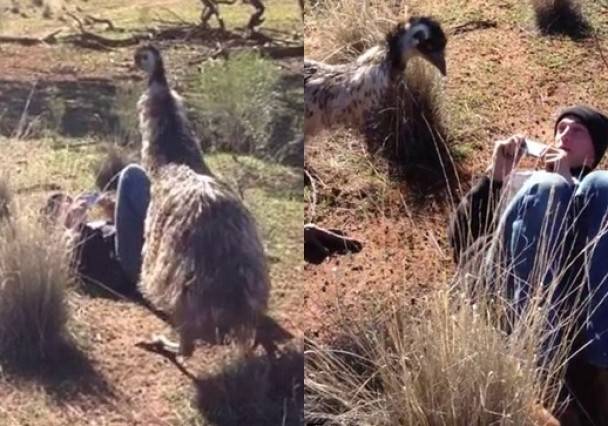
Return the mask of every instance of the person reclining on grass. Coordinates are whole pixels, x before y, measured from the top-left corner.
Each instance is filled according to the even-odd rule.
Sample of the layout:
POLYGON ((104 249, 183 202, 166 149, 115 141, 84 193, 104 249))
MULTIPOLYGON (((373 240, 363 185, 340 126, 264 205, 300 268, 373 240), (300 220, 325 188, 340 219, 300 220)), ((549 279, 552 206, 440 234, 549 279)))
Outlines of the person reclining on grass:
MULTIPOLYGON (((514 171, 524 154, 525 139, 518 135, 496 142, 491 166, 459 203, 449 225, 449 238, 459 270, 477 270, 466 263, 481 265, 480 258, 500 259, 495 265, 506 265, 506 273, 502 276, 496 266, 490 266, 489 281, 505 276, 507 299, 517 312, 522 312, 534 290, 531 285, 541 281, 545 287, 554 280, 557 284, 549 316, 550 326, 557 330, 550 345, 558 344, 563 331, 559 331, 561 313, 571 313, 573 289, 582 282, 585 287, 583 297, 588 296, 587 304, 579 319, 582 328, 572 353, 581 348, 580 356, 576 356, 570 364, 568 379, 572 387, 594 392, 592 382, 584 383, 582 371, 608 371, 608 323, 608 301, 604 302, 608 291, 608 239, 607 233, 608 193, 608 171, 594 171, 608 147, 608 117, 596 109, 585 106, 573 106, 561 111, 554 127, 554 142, 540 158, 545 170, 532 173, 510 200, 504 200, 507 187, 516 175, 514 171)), ((606 399, 608 387, 602 392, 606 399)), ((543 341, 543 348, 551 350, 543 341)), ((578 398, 577 389, 572 389, 578 398)))
POLYGON ((143 168, 135 164, 130 164, 125 167, 104 187, 102 192, 82 195, 73 200, 69 195, 58 193, 51 195, 44 210, 45 216, 53 221, 61 220, 64 226, 72 233, 80 234, 84 227, 94 229, 101 226, 108 225, 115 227, 115 233, 113 243, 113 248, 120 266, 126 275, 133 289, 138 280, 142 262, 142 251, 144 239, 144 223, 150 198, 150 181, 143 168), (103 221, 88 221, 88 212, 94 204, 100 206, 107 219, 103 221))

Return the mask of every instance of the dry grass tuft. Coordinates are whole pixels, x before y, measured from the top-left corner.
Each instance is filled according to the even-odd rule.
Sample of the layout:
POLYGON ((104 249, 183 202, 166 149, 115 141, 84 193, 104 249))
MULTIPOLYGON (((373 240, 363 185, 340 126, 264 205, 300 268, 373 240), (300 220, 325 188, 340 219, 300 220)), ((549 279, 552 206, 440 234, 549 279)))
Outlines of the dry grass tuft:
POLYGON ((34 220, 24 215, 13 221, 3 224, 0 229, 0 359, 18 367, 39 367, 48 361, 55 361, 54 357, 64 345, 67 336, 66 323, 68 318, 65 291, 72 279, 69 266, 67 246, 64 241, 56 232, 45 229, 34 220))
POLYGON ((535 15, 536 24, 541 33, 547 35, 558 34, 570 36, 574 39, 580 39, 589 36, 591 29, 589 22, 585 19, 580 2, 577 0, 532 0, 532 5, 535 15))
POLYGON ((407 6, 404 0, 393 2, 376 2, 369 0, 329 0, 318 3, 311 11, 311 16, 305 20, 305 33, 307 37, 307 48, 306 55, 332 63, 352 60, 368 48, 372 47, 385 38, 386 34, 399 20, 403 20, 407 15, 407 6), (312 32, 314 35, 309 42, 309 36, 312 32), (309 45, 312 51, 308 50, 309 45))
POLYGON ((338 344, 326 347, 310 342, 305 355, 305 411, 307 421, 314 424, 353 425, 359 424, 425 426, 506 424, 535 425, 537 412, 533 409, 535 401, 544 400, 552 409, 558 390, 552 378, 560 374, 559 363, 545 364, 546 370, 539 368, 534 348, 539 327, 537 323, 523 324, 508 337, 493 325, 494 309, 488 305, 467 303, 465 298, 442 292, 428 301, 424 313, 416 318, 411 313, 411 306, 393 306, 393 314, 372 326, 365 324, 347 326, 338 344))
MULTIPOLYGON (((563 383, 570 356, 577 348, 572 341, 580 330, 580 315, 588 309, 589 296, 585 285, 562 287, 569 270, 566 266, 557 274, 554 265, 556 257, 566 255, 571 248, 564 243, 541 239, 529 281, 531 287, 527 305, 513 304, 512 268, 492 260, 486 253, 501 253, 486 248, 456 275, 452 286, 433 295, 415 313, 409 304, 399 301, 388 306, 372 306, 370 311, 391 313, 376 316, 377 320, 354 322, 350 317, 336 334, 340 337, 328 347, 311 342, 305 354, 305 409, 309 421, 337 425, 367 424, 372 425, 450 426, 475 424, 518 425, 538 425, 538 400, 552 412, 561 412, 564 407, 563 383), (549 270, 552 278, 547 282, 549 270)), ((539 235, 547 235, 543 228, 539 235)), ((593 242, 587 249, 594 250, 593 242)))

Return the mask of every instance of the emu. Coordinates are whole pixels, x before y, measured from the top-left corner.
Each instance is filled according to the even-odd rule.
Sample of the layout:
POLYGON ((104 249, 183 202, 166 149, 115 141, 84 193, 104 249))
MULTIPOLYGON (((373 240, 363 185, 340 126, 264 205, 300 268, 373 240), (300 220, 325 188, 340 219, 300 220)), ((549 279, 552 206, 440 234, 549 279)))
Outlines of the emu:
MULTIPOLYGON (((225 25, 223 19, 220 17, 219 4, 223 4, 230 5, 235 4, 237 0, 200 0, 203 4, 203 9, 201 15, 201 24, 203 27, 207 27, 208 23, 212 16, 215 16, 222 31, 225 30, 225 25)), ((263 23, 264 19, 262 16, 265 11, 265 7, 261 0, 242 0, 242 3, 249 4, 255 8, 255 10, 250 17, 247 27, 249 30, 253 32, 255 28, 263 23)))
POLYGON ((442 74, 446 76, 445 48, 447 39, 439 23, 429 17, 412 17, 408 21, 397 24, 387 35, 384 44, 373 47, 365 52, 352 63, 333 65, 307 59, 304 60, 305 136, 313 136, 322 130, 336 126, 357 127, 361 125, 366 114, 380 104, 386 93, 404 75, 404 71, 410 58, 417 56, 424 58, 437 68, 442 74))
MULTIPOLYGON (((146 218, 142 268, 139 289, 145 299, 162 312, 167 313, 171 323, 179 333, 179 345, 159 336, 151 343, 160 350, 185 357, 192 355, 196 338, 216 343, 231 333, 242 343, 254 336, 258 323, 265 318, 270 288, 269 274, 264 251, 254 218, 231 189, 213 176, 203 159, 198 140, 194 135, 185 114, 182 98, 169 87, 161 54, 155 47, 148 46, 137 49, 134 63, 148 75, 148 86, 138 102, 139 123, 142 136, 142 162, 151 179, 151 199, 146 218)), ((271 352, 265 342, 256 340, 271 352)))

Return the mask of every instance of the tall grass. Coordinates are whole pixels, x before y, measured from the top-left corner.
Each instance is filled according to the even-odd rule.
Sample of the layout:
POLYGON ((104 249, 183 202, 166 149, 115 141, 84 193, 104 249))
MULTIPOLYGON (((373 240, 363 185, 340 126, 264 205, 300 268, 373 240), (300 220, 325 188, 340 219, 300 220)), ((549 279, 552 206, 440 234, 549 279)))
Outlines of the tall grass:
POLYGON ((436 70, 421 60, 412 59, 408 64, 404 79, 386 95, 384 102, 366 126, 367 143, 372 150, 380 153, 389 160, 391 172, 394 178, 405 181, 413 188, 419 189, 427 195, 430 191, 443 189, 448 185, 455 187, 457 183, 458 170, 452 153, 454 141, 450 133, 447 110, 444 103, 445 98, 441 79, 436 70))
POLYGON ((305 33, 307 37, 307 49, 305 54, 331 63, 344 61, 353 59, 367 49, 372 47, 385 38, 387 32, 399 21, 407 18, 407 8, 405 0, 398 0, 394 2, 377 2, 370 0, 329 0, 316 3, 315 7, 311 9, 311 16, 305 20, 305 33))
POLYGON ((55 360, 59 350, 66 341, 67 335, 66 324, 68 317, 68 309, 64 292, 73 278, 69 268, 68 251, 63 239, 55 232, 49 229, 45 229, 36 221, 25 215, 0 225, 0 362, 5 361, 20 367, 41 367, 46 362, 55 360))
MULTIPOLYGON (((532 271, 527 281, 531 286, 526 304, 515 304, 513 292, 513 271, 520 258, 513 259, 513 264, 506 264, 499 231, 489 243, 462 263, 450 288, 439 291, 426 301, 420 311, 413 312, 410 305, 400 301, 387 306, 373 307, 373 311, 391 313, 366 322, 349 319, 336 333, 337 338, 328 344, 309 341, 305 366, 306 413, 309 422, 336 425, 366 424, 371 425, 445 426, 458 425, 540 425, 547 414, 540 406, 559 414, 565 410, 564 387, 567 367, 573 354, 581 349, 573 343, 581 330, 581 315, 588 310, 592 295, 580 282, 586 271, 577 263, 594 250, 598 239, 589 242, 579 255, 568 241, 540 238, 532 271)), ((547 235, 556 218, 549 215, 537 235, 547 235)))
POLYGON ((547 370, 538 368, 534 342, 539 332, 538 325, 523 324, 509 336, 493 325, 494 308, 483 304, 456 303, 448 292, 439 292, 429 303, 422 319, 413 319, 407 313, 410 307, 397 305, 392 315, 378 326, 360 325, 349 326, 341 337, 341 345, 329 347, 310 342, 305 355, 305 411, 309 424, 438 426, 453 425, 537 425, 540 411, 537 404, 541 400, 552 409, 559 389, 551 378, 560 373, 560 363, 554 362, 547 370))

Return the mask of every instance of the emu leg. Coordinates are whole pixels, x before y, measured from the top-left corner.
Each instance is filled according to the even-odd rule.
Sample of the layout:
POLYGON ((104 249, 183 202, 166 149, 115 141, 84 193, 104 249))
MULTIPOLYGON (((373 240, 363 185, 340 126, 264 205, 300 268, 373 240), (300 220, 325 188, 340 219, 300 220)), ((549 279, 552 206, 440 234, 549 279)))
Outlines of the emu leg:
POLYGON ((205 27, 205 28, 209 27, 209 21, 213 15, 215 15, 221 29, 224 30, 225 26, 223 21, 220 16, 218 6, 211 0, 200 0, 203 4, 203 9, 201 15, 201 26, 205 27))
POLYGON ((179 354, 183 357, 189 357, 193 355, 194 349, 194 340, 193 334, 189 328, 183 327, 180 331, 179 354))
POLYGON ((265 11, 265 8, 261 0, 249 0, 250 3, 256 10, 251 16, 249 21, 246 27, 252 32, 254 31, 255 27, 259 26, 265 20, 262 17, 265 11))
POLYGON ((151 340, 137 343, 136 346, 149 351, 174 358, 176 356, 180 353, 180 345, 173 341, 162 335, 153 336, 151 340))

